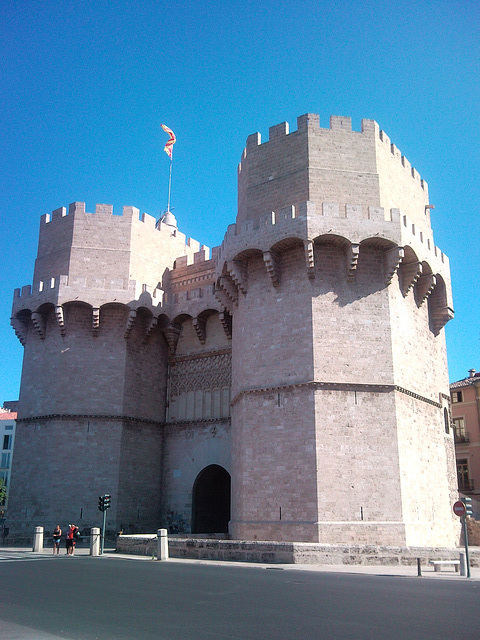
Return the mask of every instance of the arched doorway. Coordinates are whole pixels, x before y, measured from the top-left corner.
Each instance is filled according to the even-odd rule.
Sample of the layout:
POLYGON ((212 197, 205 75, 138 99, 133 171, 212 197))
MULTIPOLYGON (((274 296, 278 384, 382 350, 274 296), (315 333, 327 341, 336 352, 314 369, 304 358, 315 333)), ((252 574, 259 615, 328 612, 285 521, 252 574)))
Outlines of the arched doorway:
POLYGON ((231 479, 229 474, 223 467, 214 464, 206 467, 199 473, 194 483, 193 490, 192 513, 192 533, 228 533, 228 523, 230 519, 230 497, 231 479))

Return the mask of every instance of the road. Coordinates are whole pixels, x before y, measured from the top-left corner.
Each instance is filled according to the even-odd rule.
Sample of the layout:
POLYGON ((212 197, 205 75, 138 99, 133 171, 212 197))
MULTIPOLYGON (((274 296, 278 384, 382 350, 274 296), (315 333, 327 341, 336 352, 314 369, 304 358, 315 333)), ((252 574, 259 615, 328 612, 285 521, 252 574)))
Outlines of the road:
POLYGON ((99 558, 58 556, 31 561, 11 561, 0 564, 0 637, 4 640, 188 640, 324 640, 478 640, 480 632, 480 580, 434 580, 393 576, 359 575, 283 569, 217 565, 169 561, 161 563, 142 559, 127 559, 105 556, 99 558))

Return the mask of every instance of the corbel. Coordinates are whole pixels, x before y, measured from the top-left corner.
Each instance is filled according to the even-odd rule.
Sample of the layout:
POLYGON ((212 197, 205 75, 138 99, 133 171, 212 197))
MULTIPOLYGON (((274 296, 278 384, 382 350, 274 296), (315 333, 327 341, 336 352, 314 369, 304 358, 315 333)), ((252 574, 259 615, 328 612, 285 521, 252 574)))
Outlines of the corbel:
POLYGON ((95 307, 93 308, 92 309, 92 334, 94 337, 98 336, 100 323, 100 309, 95 307))
POLYGON ((174 356, 182 328, 183 327, 171 321, 163 331, 166 340, 169 348, 169 354, 174 356))
POLYGON ((415 292, 418 306, 422 306, 434 289, 436 285, 436 279, 435 275, 431 274, 427 274, 420 277, 417 282, 415 286, 415 292))
POLYGON ((226 335, 229 340, 232 338, 232 315, 227 311, 225 310, 219 313, 219 318, 223 328, 226 335))
POLYGON ((206 318, 197 317, 193 318, 192 322, 199 340, 202 345, 205 344, 206 338, 206 318))
POLYGON ((280 270, 278 258, 274 252, 270 251, 265 251, 263 254, 264 263, 268 274, 271 280, 273 286, 276 287, 279 285, 280 274, 280 270))
POLYGON ((246 283, 247 279, 247 271, 244 263, 237 261, 228 261, 226 264, 227 271, 230 275, 231 279, 239 291, 246 295, 247 289, 246 283))
POLYGON ((63 308, 61 305, 57 305, 56 307, 55 305, 55 311, 58 327, 59 325, 60 330, 60 334, 61 334, 63 338, 66 334, 66 330, 64 318, 63 308))
POLYGON ((129 338, 135 321, 137 315, 137 311, 134 309, 130 309, 129 314, 127 320, 126 327, 124 335, 124 338, 127 339, 129 338))
POLYGON ((314 249, 313 241, 309 240, 304 241, 305 256, 306 262, 307 274, 310 279, 314 279, 315 277, 314 249))
POLYGON ((403 262, 400 271, 401 275, 402 287, 402 292, 403 296, 406 296, 410 290, 415 284, 418 280, 422 274, 422 263, 418 261, 407 263, 403 262))
POLYGON ((359 244, 353 243, 349 245, 346 251, 347 267, 347 276, 348 280, 352 280, 354 277, 356 272, 359 254, 359 244))
POLYGON ((388 286, 397 272, 404 257, 404 247, 393 247, 393 248, 385 252, 384 257, 385 272, 386 276, 385 283, 388 286))
POLYGON ((36 332, 42 341, 45 339, 45 321, 42 315, 36 311, 31 314, 31 319, 36 332))

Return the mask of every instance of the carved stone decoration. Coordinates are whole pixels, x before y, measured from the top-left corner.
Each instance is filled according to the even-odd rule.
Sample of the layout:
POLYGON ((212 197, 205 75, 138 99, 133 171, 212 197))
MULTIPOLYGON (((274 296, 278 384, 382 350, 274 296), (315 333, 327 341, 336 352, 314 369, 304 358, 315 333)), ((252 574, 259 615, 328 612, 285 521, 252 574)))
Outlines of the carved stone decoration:
POLYGON ((447 306, 443 306, 432 310, 432 328, 435 335, 437 335, 440 331, 446 324, 449 320, 453 319, 454 315, 454 311, 447 306))
POLYGON ((60 334, 63 336, 67 335, 66 334, 66 330, 64 318, 63 308, 60 304, 55 307, 55 312, 57 320, 58 325, 60 329, 60 334))
POLYGON ((231 299, 227 295, 224 289, 217 283, 214 290, 214 295, 220 304, 231 313, 233 305, 231 299))
POLYGON ((206 338, 206 318, 195 317, 197 318, 193 318, 192 322, 198 338, 201 344, 205 344, 206 338))
POLYGON ((431 274, 427 274, 420 277, 417 282, 415 286, 415 292, 418 306, 422 306, 434 289, 436 285, 436 279, 435 275, 431 274))
POLYGON ((237 304, 238 300, 238 292, 236 287, 230 278, 231 277, 221 276, 220 279, 220 285, 225 292, 228 297, 233 303, 237 304))
POLYGON ((347 264, 347 277, 350 281, 354 278, 356 271, 358 261, 359 253, 359 244, 353 242, 348 248, 346 252, 347 264))
POLYGON ((127 319, 126 328, 124 336, 125 339, 128 339, 131 333, 133 326, 135 320, 137 315, 137 311, 135 309, 131 309, 129 312, 128 318, 127 319))
POLYGON ((393 248, 385 252, 384 256, 385 274, 385 284, 388 286, 391 282, 394 276, 398 270, 401 263, 404 257, 404 247, 393 247, 393 248))
POLYGON ((239 291, 246 295, 247 291, 246 283, 247 279, 247 272, 245 264, 241 262, 237 261, 228 261, 226 264, 227 270, 233 282, 239 291))
POLYGON ((92 334, 94 337, 98 336, 100 323, 100 309, 96 307, 92 308, 92 334))
POLYGON ((163 332, 169 348, 169 354, 174 355, 176 350, 182 327, 174 322, 170 322, 167 327, 163 329, 163 332))
POLYGON ((279 286, 280 276, 280 271, 279 262, 277 257, 275 253, 271 251, 266 251, 263 253, 263 257, 267 272, 271 280, 273 286, 275 287, 279 286))
POLYGON ((402 263, 401 270, 402 292, 403 296, 406 296, 410 290, 415 284, 422 274, 422 264, 418 261, 407 263, 402 263))
POLYGON ((28 331, 28 325, 24 322, 18 318, 12 317, 11 320, 11 324, 18 339, 24 347, 26 343, 26 339, 28 331))
POLYGON ((308 277, 311 279, 315 279, 315 273, 314 250, 314 246, 312 240, 307 240, 304 242, 306 263, 308 277))
POLYGON ((31 319, 36 332, 40 338, 40 339, 45 340, 45 321, 42 315, 36 311, 31 314, 31 319))
POLYGON ((232 318, 231 314, 227 311, 223 311, 219 313, 219 318, 225 333, 228 339, 231 340, 232 338, 232 318))
POLYGON ((156 317, 151 317, 148 322, 146 328, 143 342, 146 343, 149 339, 153 330, 157 326, 158 322, 158 318, 156 317))
POLYGON ((173 360, 170 364, 170 396, 176 396, 189 391, 194 391, 208 389, 219 389, 231 386, 231 353, 214 353, 205 356, 188 358, 182 358, 177 360, 173 360))

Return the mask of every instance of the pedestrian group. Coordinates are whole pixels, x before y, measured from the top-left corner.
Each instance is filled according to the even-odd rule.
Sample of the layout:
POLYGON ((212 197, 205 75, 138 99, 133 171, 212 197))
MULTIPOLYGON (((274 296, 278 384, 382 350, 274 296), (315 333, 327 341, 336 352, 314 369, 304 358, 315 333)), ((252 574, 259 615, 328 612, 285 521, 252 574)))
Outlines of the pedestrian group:
MULTIPOLYGON (((76 542, 79 536, 79 528, 73 524, 69 524, 66 533, 66 554, 73 556, 76 542)), ((62 536, 62 530, 59 525, 56 525, 53 534, 53 554, 57 553, 59 555, 60 543, 62 536)))

